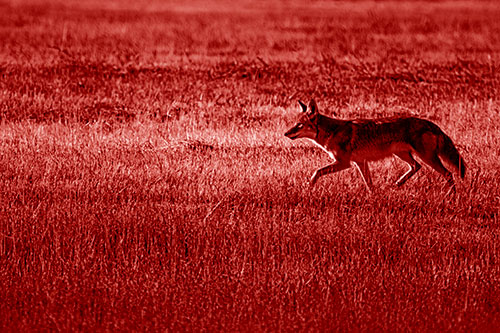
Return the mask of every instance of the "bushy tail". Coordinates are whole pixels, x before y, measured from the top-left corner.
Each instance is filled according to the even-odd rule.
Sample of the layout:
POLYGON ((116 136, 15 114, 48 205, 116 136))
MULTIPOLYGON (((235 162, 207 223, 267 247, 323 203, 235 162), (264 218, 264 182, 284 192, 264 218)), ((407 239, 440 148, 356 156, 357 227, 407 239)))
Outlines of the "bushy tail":
POLYGON ((443 138, 440 143, 438 155, 444 160, 455 167, 457 171, 462 179, 465 177, 466 167, 465 163, 463 159, 460 155, 452 141, 447 135, 443 133, 443 138))

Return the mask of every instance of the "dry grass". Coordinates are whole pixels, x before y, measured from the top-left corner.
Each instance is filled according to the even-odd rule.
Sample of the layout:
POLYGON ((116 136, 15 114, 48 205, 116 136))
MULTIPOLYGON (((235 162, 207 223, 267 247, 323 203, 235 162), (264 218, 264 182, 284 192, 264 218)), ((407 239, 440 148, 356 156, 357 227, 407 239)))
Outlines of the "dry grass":
POLYGON ((35 1, 21 4, 0 4, 0 118, 0 285, 0 330, 219 330, 223 331, 360 330, 442 330, 465 331, 499 328, 500 322, 499 173, 500 108, 499 103, 500 8, 492 2, 428 3, 316 3, 310 7, 298 1, 291 4, 229 3, 95 2, 41 4, 35 1), (452 198, 445 197, 445 180, 426 168, 400 189, 392 184, 404 170, 403 164, 394 159, 374 164, 374 181, 379 190, 370 197, 354 169, 324 178, 311 190, 307 183, 314 169, 328 162, 327 157, 307 142, 293 142, 282 135, 299 111, 295 100, 315 97, 324 113, 344 118, 382 116, 411 113, 435 121, 455 140, 471 171, 452 198))

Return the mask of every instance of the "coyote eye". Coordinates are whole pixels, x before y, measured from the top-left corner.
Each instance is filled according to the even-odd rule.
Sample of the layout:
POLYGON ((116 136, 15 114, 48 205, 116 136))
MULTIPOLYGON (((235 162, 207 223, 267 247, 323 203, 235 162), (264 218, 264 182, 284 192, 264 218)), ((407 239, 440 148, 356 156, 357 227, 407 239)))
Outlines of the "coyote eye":
POLYGON ((299 129, 303 128, 304 125, 301 123, 300 122, 297 126, 298 130, 299 129))

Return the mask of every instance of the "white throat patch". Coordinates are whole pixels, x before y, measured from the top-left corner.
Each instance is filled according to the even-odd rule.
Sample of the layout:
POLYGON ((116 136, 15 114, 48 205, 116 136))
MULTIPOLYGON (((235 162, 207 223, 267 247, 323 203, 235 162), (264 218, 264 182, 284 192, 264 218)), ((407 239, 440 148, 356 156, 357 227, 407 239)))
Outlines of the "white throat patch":
POLYGON ((333 152, 329 151, 323 146, 318 143, 313 139, 308 138, 308 139, 319 147, 328 154, 331 159, 333 159, 334 163, 336 161, 335 154, 334 156, 333 152))

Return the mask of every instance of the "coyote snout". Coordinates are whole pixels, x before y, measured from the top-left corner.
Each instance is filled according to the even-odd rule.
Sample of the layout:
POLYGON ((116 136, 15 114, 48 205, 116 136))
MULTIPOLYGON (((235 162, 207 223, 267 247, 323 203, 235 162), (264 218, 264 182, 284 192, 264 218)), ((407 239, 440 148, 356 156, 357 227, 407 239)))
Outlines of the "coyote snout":
POLYGON ((452 165, 463 180, 466 168, 463 158, 459 154, 451 139, 435 124, 429 121, 414 117, 401 117, 377 119, 366 119, 344 120, 330 118, 319 113, 315 101, 311 100, 309 108, 303 103, 299 101, 303 111, 296 125, 284 134, 291 139, 306 138, 311 140, 327 152, 335 162, 317 170, 311 178, 311 186, 323 175, 340 171, 349 168, 352 162, 357 168, 370 192, 373 186, 368 162, 378 160, 395 155, 407 163, 409 167, 408 171, 397 180, 396 185, 401 186, 422 167, 414 158, 414 155, 445 177, 451 188, 455 188, 453 177, 450 171, 446 169, 442 163, 441 159, 452 165))

